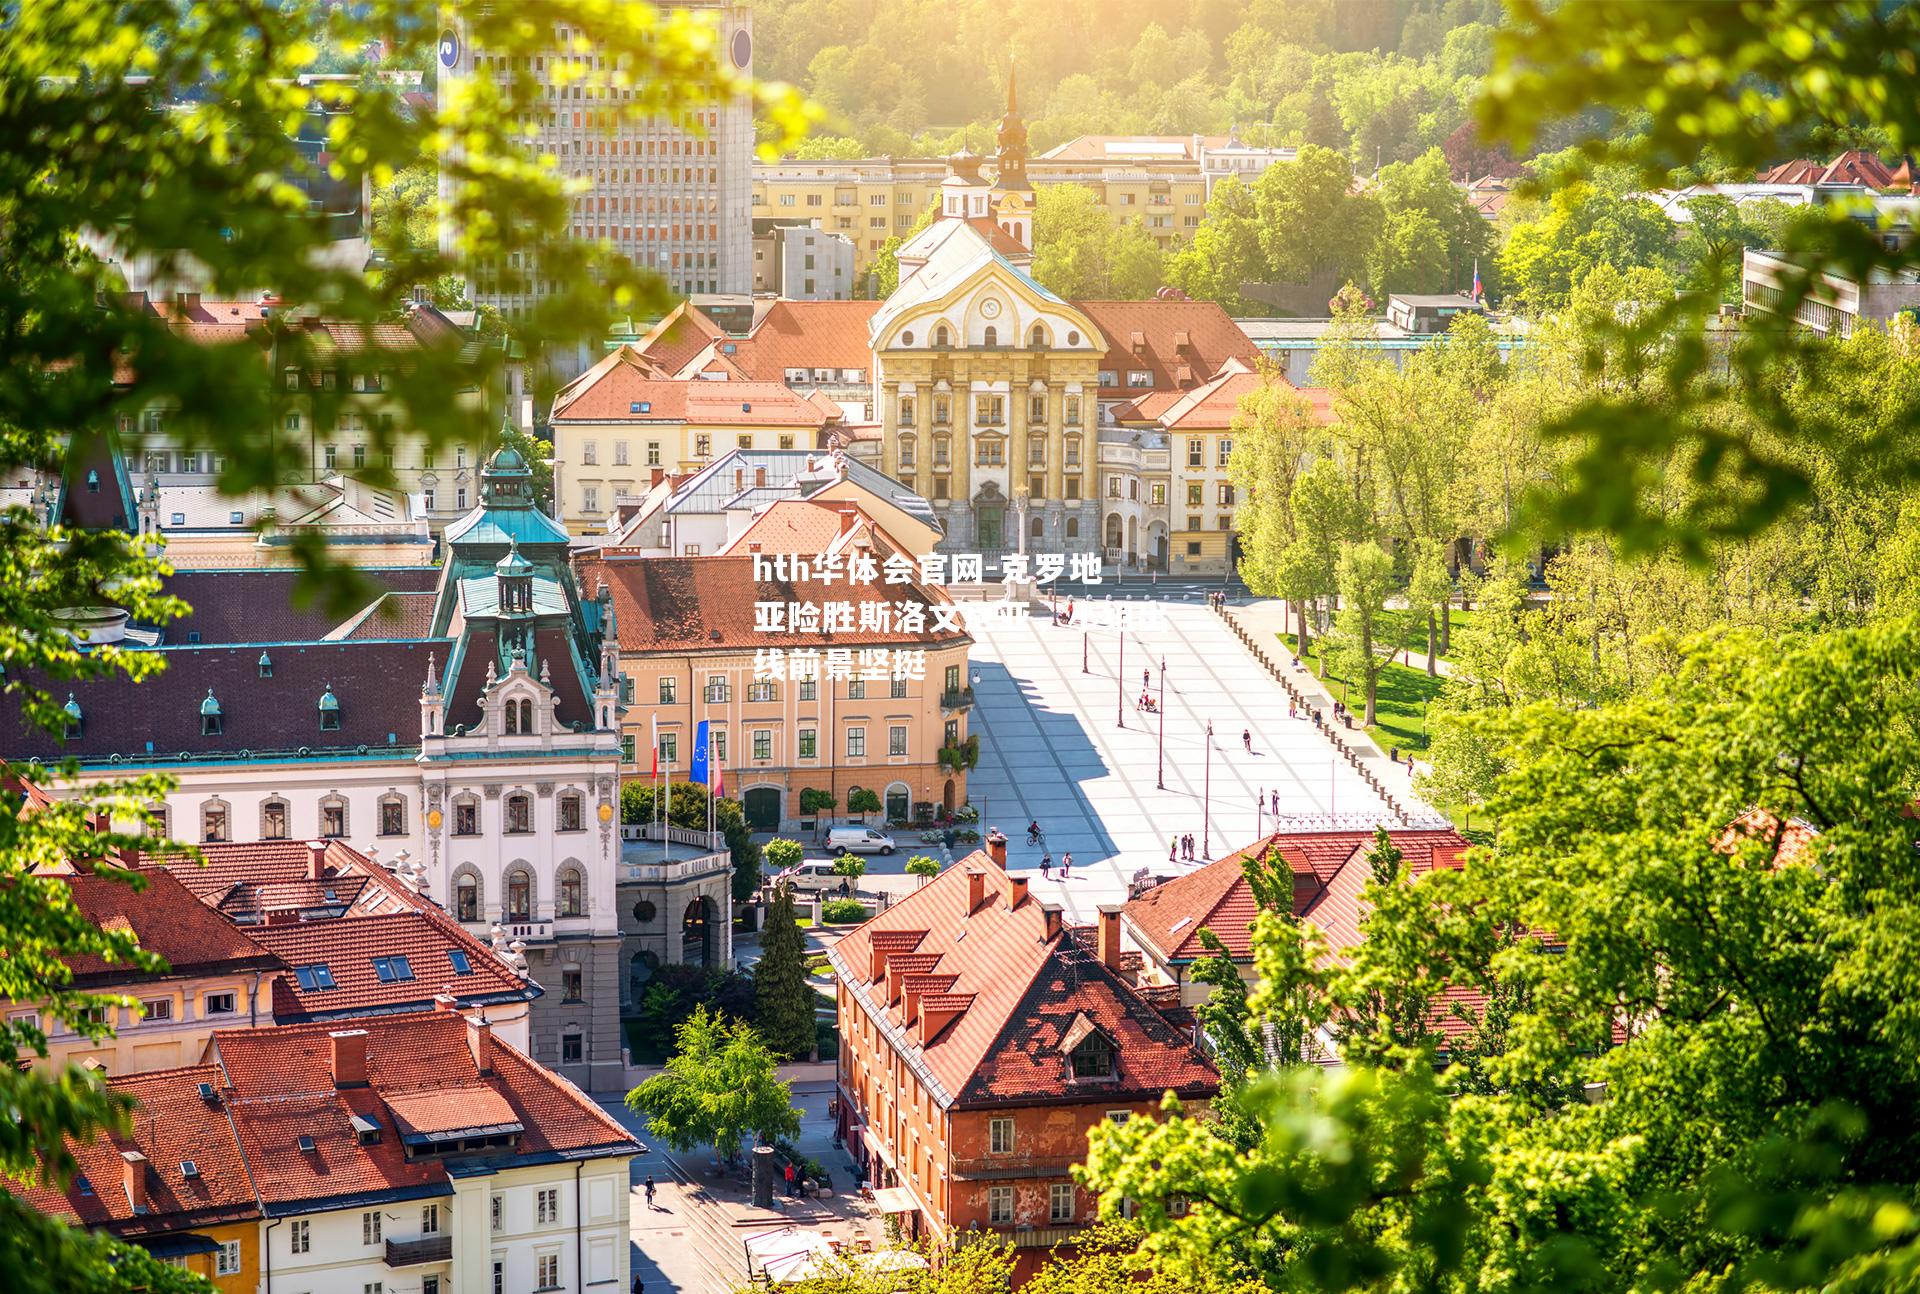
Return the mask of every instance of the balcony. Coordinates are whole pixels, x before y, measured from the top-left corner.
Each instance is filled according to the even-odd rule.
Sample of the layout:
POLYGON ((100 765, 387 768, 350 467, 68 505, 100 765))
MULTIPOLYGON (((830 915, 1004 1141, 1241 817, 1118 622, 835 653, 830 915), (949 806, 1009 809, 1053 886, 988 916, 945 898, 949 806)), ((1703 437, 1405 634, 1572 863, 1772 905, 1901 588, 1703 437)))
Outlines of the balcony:
POLYGON ((941 698, 941 707, 943 711, 954 712, 969 709, 974 703, 973 689, 969 686, 957 690, 944 692, 941 698))
POLYGON ((385 1265, 394 1269, 429 1264, 450 1262, 452 1249, 452 1236, 438 1235, 409 1241, 387 1240, 385 1244, 385 1265))

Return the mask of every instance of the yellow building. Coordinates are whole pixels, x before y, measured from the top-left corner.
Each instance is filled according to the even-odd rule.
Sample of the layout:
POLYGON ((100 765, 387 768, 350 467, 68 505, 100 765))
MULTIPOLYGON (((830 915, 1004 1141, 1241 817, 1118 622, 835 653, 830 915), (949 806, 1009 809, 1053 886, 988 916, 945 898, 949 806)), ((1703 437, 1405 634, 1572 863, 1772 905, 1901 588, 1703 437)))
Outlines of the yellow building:
MULTIPOLYGON (((144 948, 165 958, 170 970, 149 976, 87 957, 70 962, 75 990, 123 996, 126 1004, 104 1009, 115 1032, 101 1041, 47 1023, 49 1058, 33 1062, 54 1072, 72 1063, 111 1077, 198 1063, 214 1030, 273 1021, 272 985, 282 961, 198 899, 170 873, 149 869, 142 889, 102 877, 82 874, 66 878, 80 910, 100 927, 133 931, 144 948)), ((32 1004, 11 1004, 5 1011, 12 1020, 39 1016, 32 1004)))
MULTIPOLYGON (((1011 551, 1066 551, 1098 542, 1098 510, 1094 495, 1094 441, 1098 419, 1098 371, 1108 342, 1083 311, 1043 288, 1028 273, 1031 207, 1024 189, 987 186, 974 156, 952 158, 952 173, 942 184, 940 218, 899 249, 901 283, 870 323, 875 401, 882 433, 873 444, 880 470, 929 500, 944 526, 944 551, 996 555, 1011 551)), ((1002 127, 1002 173, 1009 174, 1025 139, 1002 127)))
MULTIPOLYGON (((833 551, 843 523, 831 510, 795 503, 790 510, 819 512, 822 530, 783 542, 770 536, 758 554, 678 558, 612 558, 580 565, 583 586, 605 581, 613 596, 623 679, 622 728, 629 737, 629 776, 647 777, 657 734, 661 766, 684 779, 700 724, 707 723, 728 794, 739 797, 755 830, 792 830, 800 824, 802 790, 829 791, 843 808, 855 787, 875 791, 889 820, 911 820, 967 803, 965 753, 973 694, 967 659, 972 640, 959 623, 940 623, 954 609, 943 592, 915 583, 853 582, 831 578, 757 578, 755 565, 798 555, 813 570, 821 554, 833 551), (825 632, 765 624, 756 603, 824 609, 831 602, 845 602, 857 631, 825 632), (897 676, 893 666, 899 652, 923 653, 913 676, 897 676), (781 677, 758 677, 763 657, 781 650, 781 677), (796 652, 816 666, 810 673, 785 667, 796 652)), ((879 567, 894 550, 877 536, 868 553, 879 567)), ((770 528, 788 524, 774 514, 762 522, 770 528)))
POLYGON ((558 393, 550 416, 556 495, 561 521, 577 534, 604 529, 607 517, 621 504, 640 501, 662 474, 695 472, 735 450, 810 450, 820 448, 824 428, 840 416, 832 402, 804 395, 778 382, 675 380, 661 376, 659 367, 631 348, 623 345, 558 393))
MULTIPOLYGON (((1274 162, 1290 160, 1293 149, 1253 149, 1225 136, 1080 136, 1027 162, 1027 179, 1032 185, 1076 184, 1089 188, 1118 221, 1138 217, 1163 248, 1172 249, 1188 242, 1199 225, 1214 185, 1229 174, 1249 183, 1274 162)), ((752 195, 754 217, 821 219, 823 229, 844 234, 856 244, 856 275, 865 273, 889 236, 905 234, 938 198, 947 167, 940 159, 884 157, 841 161, 786 159, 754 165, 752 195)))

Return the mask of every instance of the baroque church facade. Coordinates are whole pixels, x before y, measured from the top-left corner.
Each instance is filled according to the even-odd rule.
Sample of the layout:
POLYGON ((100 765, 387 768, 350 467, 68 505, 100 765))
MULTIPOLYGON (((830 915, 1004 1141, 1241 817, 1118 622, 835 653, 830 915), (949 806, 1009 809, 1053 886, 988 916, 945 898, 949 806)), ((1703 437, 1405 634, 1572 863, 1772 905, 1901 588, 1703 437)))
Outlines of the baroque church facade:
POLYGON ((985 160, 966 151, 950 159, 937 219, 898 249, 900 285, 870 321, 875 407, 881 429, 878 464, 882 471, 931 501, 944 529, 941 550, 988 555, 1085 549, 1099 544, 1097 483, 1098 371, 1108 343, 1087 314, 1040 285, 1030 273, 1034 195, 1026 176, 1027 140, 1010 77, 1008 108, 998 130, 995 179, 990 183, 980 173, 985 160))

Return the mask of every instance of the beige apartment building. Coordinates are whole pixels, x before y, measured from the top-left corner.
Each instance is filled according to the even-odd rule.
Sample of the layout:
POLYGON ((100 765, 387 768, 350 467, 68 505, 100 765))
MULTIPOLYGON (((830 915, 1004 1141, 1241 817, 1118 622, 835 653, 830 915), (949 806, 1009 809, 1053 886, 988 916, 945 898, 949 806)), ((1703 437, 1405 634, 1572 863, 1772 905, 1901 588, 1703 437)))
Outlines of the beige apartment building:
POLYGON ((562 523, 577 534, 600 530, 621 504, 640 501, 662 476, 696 472, 734 451, 784 450, 805 451, 820 448, 824 428, 840 419, 839 409, 828 400, 799 392, 779 382, 674 380, 660 376, 659 367, 629 347, 622 346, 566 387, 556 397, 550 420, 557 503, 562 523))
MULTIPOLYGON (((1081 136, 1026 162, 1026 179, 1034 186, 1075 183, 1092 189, 1117 220, 1139 217, 1164 248, 1183 245, 1198 227, 1213 186, 1230 174, 1249 184, 1271 164, 1292 159, 1293 149, 1248 147, 1229 137, 1185 136, 1081 136)), ((855 245, 856 275, 865 273, 888 237, 905 234, 938 198, 947 170, 945 159, 883 157, 840 161, 786 159, 753 165, 752 213, 755 218, 818 219, 823 229, 847 236, 855 245)))
POLYGON ((965 747, 973 695, 968 668, 969 636, 960 625, 936 628, 936 607, 952 608, 943 591, 919 584, 849 583, 844 580, 756 578, 756 557, 736 556, 583 559, 579 565, 584 586, 610 588, 619 638, 626 776, 649 776, 657 732, 660 765, 678 779, 686 777, 699 724, 707 721, 728 794, 740 798, 756 830, 794 830, 802 825, 801 791, 830 790, 844 815, 850 791, 863 787, 879 794, 887 821, 920 817, 966 803, 965 747), (843 600, 854 604, 856 626, 877 609, 888 626, 830 633, 766 631, 756 626, 756 602, 823 604, 843 600), (756 657, 771 649, 817 653, 821 666, 816 678, 756 678, 756 657), (870 652, 924 651, 921 677, 872 676, 870 652), (836 651, 850 652, 848 677, 834 677, 828 658, 836 651), (925 621, 919 630, 895 628, 902 615, 925 621))

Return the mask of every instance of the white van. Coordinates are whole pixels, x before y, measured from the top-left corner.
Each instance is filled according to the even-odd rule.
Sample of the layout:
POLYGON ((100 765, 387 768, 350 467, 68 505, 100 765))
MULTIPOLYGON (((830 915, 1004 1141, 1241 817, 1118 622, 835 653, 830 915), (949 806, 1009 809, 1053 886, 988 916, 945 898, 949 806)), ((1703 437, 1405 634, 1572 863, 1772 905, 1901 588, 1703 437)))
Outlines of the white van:
POLYGON ((866 827, 855 826, 833 827, 828 834, 827 849, 834 854, 861 853, 876 853, 890 856, 896 849, 895 841, 889 836, 866 827))
POLYGON ((795 889, 804 891, 834 889, 838 888, 848 879, 834 871, 835 861, 826 859, 805 860, 793 870, 789 880, 795 889))

